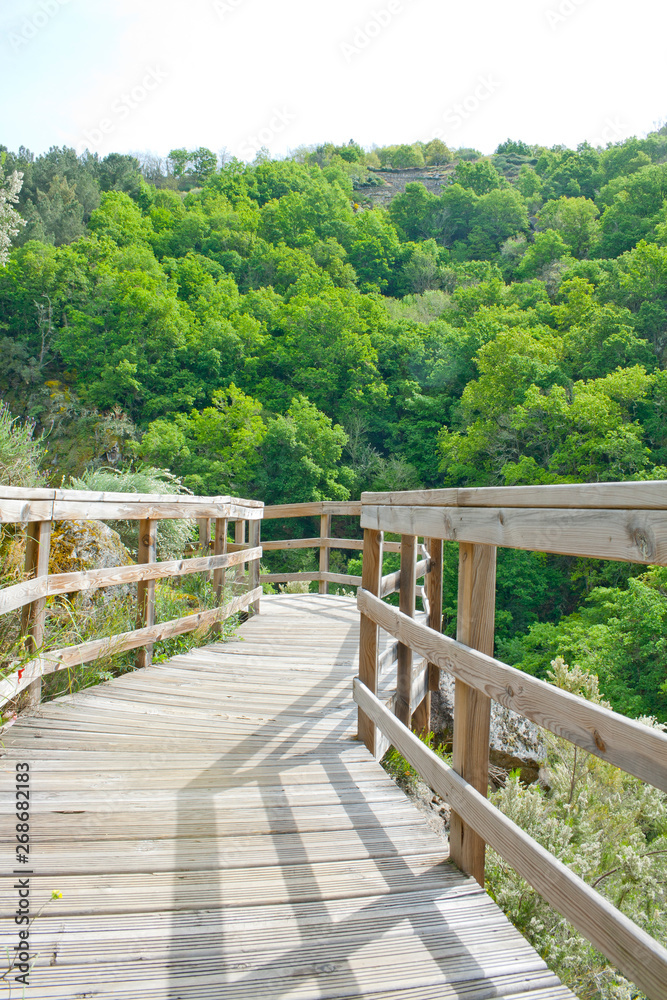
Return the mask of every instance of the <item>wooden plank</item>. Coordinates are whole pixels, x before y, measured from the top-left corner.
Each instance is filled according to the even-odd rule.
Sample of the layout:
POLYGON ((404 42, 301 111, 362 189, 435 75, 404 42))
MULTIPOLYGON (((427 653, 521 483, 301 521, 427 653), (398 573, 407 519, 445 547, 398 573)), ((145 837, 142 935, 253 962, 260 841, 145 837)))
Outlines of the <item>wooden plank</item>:
POLYGON ((208 502, 193 504, 184 504, 176 502, 136 502, 130 495, 126 495, 124 501, 109 501, 97 502, 78 500, 53 501, 53 520, 97 520, 120 519, 124 520, 197 519, 231 514, 233 508, 228 504, 224 505, 208 502))
POLYGON ((667 793, 667 735, 571 694, 464 645, 404 616, 367 592, 360 590, 357 599, 360 610, 393 636, 399 637, 424 658, 467 684, 546 729, 662 790, 667 793))
MULTIPOLYGON (((359 674, 366 686, 376 695, 378 688, 378 628, 374 621, 362 612, 360 616, 359 649, 359 674)), ((378 596, 381 584, 383 533, 367 528, 364 532, 364 544, 362 568, 362 587, 364 591, 378 596)), ((360 710, 358 716, 358 736, 373 756, 380 757, 380 741, 375 727, 367 716, 360 710)))
POLYGON ((53 508, 53 501, 45 500, 0 499, 0 523, 27 523, 52 520, 53 508))
POLYGON ((255 508, 264 508, 263 502, 224 495, 202 497, 187 493, 181 494, 131 494, 109 491, 92 491, 46 488, 29 488, 0 485, 0 499, 55 500, 68 500, 92 502, 121 501, 134 498, 141 503, 168 503, 197 504, 203 501, 221 504, 233 503, 255 508))
MULTIPOLYGON (((155 580, 143 580, 138 583, 137 594, 137 607, 136 630, 152 627, 155 623, 155 580)), ((157 520, 141 520, 139 529, 138 564, 150 564, 156 562, 157 550, 157 520)), ((152 661, 153 643, 140 646, 137 652, 135 663, 137 669, 149 666, 152 661)))
POLYGON ((0 590, 0 613, 7 613, 37 599, 68 593, 94 590, 99 588, 147 580, 154 580, 181 576, 209 570, 220 570, 237 565, 261 555, 262 549, 250 550, 246 547, 239 552, 192 559, 167 561, 72 573, 56 574, 38 578, 0 590))
POLYGON ((302 571, 304 572, 286 573, 277 573, 261 574, 261 582, 279 582, 314 581, 319 580, 319 573, 316 571, 302 571))
POLYGON ((329 548, 325 543, 330 540, 332 517, 331 513, 323 513, 320 517, 320 536, 321 542, 319 552, 319 594, 328 594, 328 581, 324 575, 329 573, 330 564, 329 555, 329 548))
POLYGON ((471 542, 537 551, 660 565, 667 565, 667 518, 663 512, 656 510, 605 510, 542 508, 512 508, 492 509, 478 508, 392 507, 368 506, 362 511, 361 525, 365 528, 418 534, 461 542, 471 542))
POLYGON ((329 583, 333 583, 357 587, 361 585, 362 578, 360 576, 328 572, 320 575, 329 583))
MULTIPOLYGON (((258 555, 249 562, 248 571, 248 585, 250 590, 261 593, 260 576, 260 556, 258 555)), ((248 523, 248 534, 251 551, 261 553, 260 540, 261 520, 250 520, 248 523)), ((260 601, 257 597, 250 606, 254 614, 258 615, 260 612, 260 601)))
MULTIPOLYGON (((463 543, 459 547, 457 642, 492 656, 494 651, 496 560, 496 547, 463 543)), ((458 678, 455 682, 454 728, 452 768, 483 796, 487 795, 489 758, 491 698, 458 678)), ((485 880, 485 840, 473 831, 456 812, 452 812, 450 823, 450 846, 452 859, 460 868, 473 876, 483 887, 485 880)))
MULTIPOLYGON (((401 577, 400 569, 383 577, 382 576, 380 596, 384 598, 398 591, 400 587, 401 577)), ((424 559, 416 563, 415 570, 415 579, 419 579, 425 575, 427 568, 428 560, 424 559)))
MULTIPOLYGON (((363 551, 363 539, 321 538, 320 537, 262 541, 263 551, 279 551, 306 548, 319 548, 324 546, 328 548, 363 551)), ((387 552, 400 553, 400 542, 386 542, 383 549, 387 552)))
MULTIPOLYGON (((401 553, 399 595, 399 607, 402 613, 410 617, 414 617, 415 605, 415 594, 417 537, 410 535, 401 535, 401 553)), ((399 641, 397 652, 397 683, 395 709, 396 715, 404 725, 410 727, 412 707, 411 697, 412 679, 412 651, 409 646, 399 641)))
MULTIPOLYGON (((244 547, 246 546, 246 523, 245 519, 238 519, 235 523, 235 546, 244 547)), ((238 565, 236 570, 235 581, 237 588, 241 587, 243 585, 244 577, 244 566, 238 565)))
POLYGON ((210 552, 212 536, 211 531, 211 518, 198 518, 199 547, 203 556, 208 556, 210 552))
MULTIPOLYGON (((26 536, 25 572, 32 582, 39 584, 48 577, 52 521, 32 522, 27 525, 26 536)), ((25 639, 26 651, 35 652, 43 645, 46 610, 46 600, 40 596, 23 608, 21 632, 25 639)), ((39 704, 41 697, 41 679, 36 679, 24 692, 19 707, 23 709, 39 704)))
POLYGON ((580 508, 611 509, 667 509, 667 481, 646 482, 616 482, 504 487, 456 488, 379 493, 366 492, 361 495, 362 505, 447 506, 580 508))
MULTIPOLYGON (((225 567, 232 565, 231 559, 238 557, 238 553, 227 554, 228 541, 227 536, 227 518, 220 517, 215 519, 214 544, 214 558, 221 560, 213 571, 213 584, 216 606, 221 607, 224 603, 225 579, 225 567)), ((222 622, 216 622, 213 626, 214 633, 220 634, 222 630, 222 622)))
MULTIPOLYGON (((442 632, 443 577, 443 543, 441 539, 430 538, 427 543, 430 555, 430 569, 427 578, 427 586, 429 606, 428 617, 428 626, 438 633, 442 632)), ((430 691, 439 691, 439 668, 435 665, 429 663, 430 673, 429 687, 430 691)))
POLYGON ((322 502, 273 505, 264 507, 264 519, 269 519, 312 516, 320 516, 325 513, 330 514, 352 516, 358 516, 361 511, 361 501, 323 501, 322 502))
POLYGON ((96 660, 103 656, 114 654, 168 638, 211 625, 215 622, 242 610, 261 597, 261 588, 233 599, 223 607, 200 612, 167 622, 110 637, 52 651, 30 661, 21 669, 0 682, 0 707, 13 699, 33 681, 39 677, 96 660))
MULTIPOLYGON (((443 542, 439 539, 427 539, 424 546, 428 557, 428 564, 422 596, 422 601, 429 626, 437 631, 441 631, 442 623, 442 587, 443 565, 443 542)), ((428 663, 428 686, 426 694, 413 713, 413 729, 419 733, 428 733, 431 729, 431 692, 439 689, 439 669, 428 663)))
POLYGON ((399 752, 411 763, 426 782, 524 878, 559 912, 652 1000, 662 1000, 667 994, 667 950, 636 925, 492 805, 474 788, 429 749, 388 711, 360 680, 354 681, 354 697, 360 707, 385 733, 399 752))

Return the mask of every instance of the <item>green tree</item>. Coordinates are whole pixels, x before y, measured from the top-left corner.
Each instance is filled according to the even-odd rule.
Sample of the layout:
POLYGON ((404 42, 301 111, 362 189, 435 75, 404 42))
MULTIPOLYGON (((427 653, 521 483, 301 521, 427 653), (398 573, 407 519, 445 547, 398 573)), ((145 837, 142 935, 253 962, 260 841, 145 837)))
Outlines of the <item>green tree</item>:
POLYGON ((254 493, 268 504, 348 499, 353 478, 351 471, 339 463, 347 437, 341 426, 334 423, 304 396, 294 397, 285 415, 270 419, 261 451, 261 465, 255 480, 254 493))
POLYGON ((242 493, 249 483, 259 460, 258 450, 266 434, 266 427, 261 416, 261 404, 231 383, 226 389, 220 389, 213 392, 212 404, 201 411, 193 410, 189 415, 180 414, 169 420, 159 418, 151 423, 141 442, 140 456, 150 463, 166 463, 180 475, 188 488, 201 495, 217 495, 231 492, 242 493))
POLYGON ((490 159, 480 159, 474 162, 459 161, 452 177, 452 183, 460 184, 464 188, 472 190, 476 195, 483 195, 502 186, 503 179, 494 166, 490 159))
POLYGON ((19 213, 13 206, 18 202, 22 183, 22 175, 15 170, 6 181, 4 177, 4 172, 0 163, 0 267, 4 266, 7 261, 11 244, 11 238, 17 234, 23 222, 19 213))
POLYGON ((450 162, 452 158, 451 152, 442 140, 435 138, 427 143, 424 147, 423 154, 427 166, 436 165, 442 165, 450 162))
POLYGON ((600 211, 593 202, 585 198, 562 197, 556 201, 548 201, 538 213, 538 220, 544 229, 556 231, 562 237, 570 252, 577 258, 587 257, 598 241, 598 225, 596 221, 600 211))

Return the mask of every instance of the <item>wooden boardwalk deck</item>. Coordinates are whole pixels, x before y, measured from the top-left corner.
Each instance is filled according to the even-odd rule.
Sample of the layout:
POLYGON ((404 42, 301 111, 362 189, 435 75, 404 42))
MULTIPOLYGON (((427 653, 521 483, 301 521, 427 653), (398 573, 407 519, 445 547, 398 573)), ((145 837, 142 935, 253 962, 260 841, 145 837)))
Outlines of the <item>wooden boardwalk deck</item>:
MULTIPOLYGON (((355 742, 356 710, 350 694, 357 652, 358 616, 354 600, 327 596, 264 597, 261 616, 245 623, 237 641, 209 646, 76 695, 41 706, 6 733, 1 764, 3 843, 14 840, 14 762, 31 763, 32 914, 44 906, 31 929, 31 948, 39 954, 25 993, 13 983, 9 998, 113 998, 125 1000, 257 1000, 362 997, 372 1000, 489 1000, 565 1000, 572 997, 474 881, 443 861, 447 848, 361 744, 355 742)), ((2 887, 2 956, 16 944, 12 875, 2 887)))

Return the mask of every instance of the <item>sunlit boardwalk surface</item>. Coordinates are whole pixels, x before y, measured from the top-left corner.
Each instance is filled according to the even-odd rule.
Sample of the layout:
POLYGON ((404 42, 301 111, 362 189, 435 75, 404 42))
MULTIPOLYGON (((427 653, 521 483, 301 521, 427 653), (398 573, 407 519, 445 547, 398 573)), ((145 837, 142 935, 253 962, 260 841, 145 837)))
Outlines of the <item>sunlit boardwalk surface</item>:
MULTIPOLYGON (((445 862, 446 844, 426 827, 424 819, 356 738, 356 709, 351 696, 358 644, 358 613, 353 599, 312 595, 262 598, 262 614, 243 625, 236 641, 206 647, 40 707, 11 728, 4 738, 2 765, 2 841, 14 843, 14 763, 27 760, 31 769, 31 912, 43 909, 32 925, 30 941, 37 958, 25 993, 10 974, 0 982, 9 998, 118 998, 124 1000, 254 1000, 362 997, 374 1000, 491 1000, 564 1000, 572 997, 476 883, 445 862)), ((16 892, 10 875, 2 891, 3 961, 16 942, 16 892)))

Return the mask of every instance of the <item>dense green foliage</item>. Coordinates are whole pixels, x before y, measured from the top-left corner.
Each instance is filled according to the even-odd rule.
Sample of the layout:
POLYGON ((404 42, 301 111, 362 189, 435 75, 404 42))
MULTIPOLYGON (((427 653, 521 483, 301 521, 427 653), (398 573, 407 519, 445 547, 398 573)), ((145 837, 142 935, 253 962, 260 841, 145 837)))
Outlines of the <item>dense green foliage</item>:
MULTIPOLYGON (((115 154, 102 158, 55 147, 43 156, 0 149, 5 177, 24 175, 17 206, 26 226, 13 224, 13 251, 0 273, 0 393, 11 413, 34 423, 47 451, 44 469, 53 483, 112 467, 118 471, 167 468, 195 493, 256 495, 269 503, 355 497, 364 489, 667 478, 667 129, 598 149, 543 148, 508 138, 490 158, 468 149, 450 150, 439 140, 365 151, 354 142, 303 149, 278 162, 261 152, 251 166, 232 159, 218 166, 210 150, 173 149, 166 161, 115 154), (388 199, 383 178, 390 169, 398 192, 388 199)), ((667 663, 661 650, 667 604, 661 577, 632 568, 507 550, 499 555, 497 645, 505 657, 543 675, 557 652, 598 672, 604 694, 623 710, 667 717, 667 663)), ((450 624, 456 607, 455 555, 447 555, 445 607, 450 624)), ((284 557, 285 569, 305 569, 314 552, 297 550, 284 557)), ((270 522, 266 534, 294 533, 294 525, 270 522)))
MULTIPOLYGON (((510 776, 504 788, 491 796, 495 804, 524 830, 656 939, 663 942, 667 931, 665 904, 667 879, 667 797, 663 793, 561 739, 547 735, 549 744, 543 782, 522 786, 518 774, 510 776)), ((643 996, 530 887, 494 851, 488 851, 487 880, 490 893, 546 960, 582 1000, 635 1000, 643 996)), ((553 661, 547 677, 557 686, 604 705, 595 676, 577 667, 571 669, 560 657, 553 661)), ((641 723, 656 727, 655 718, 640 718, 641 723)))

